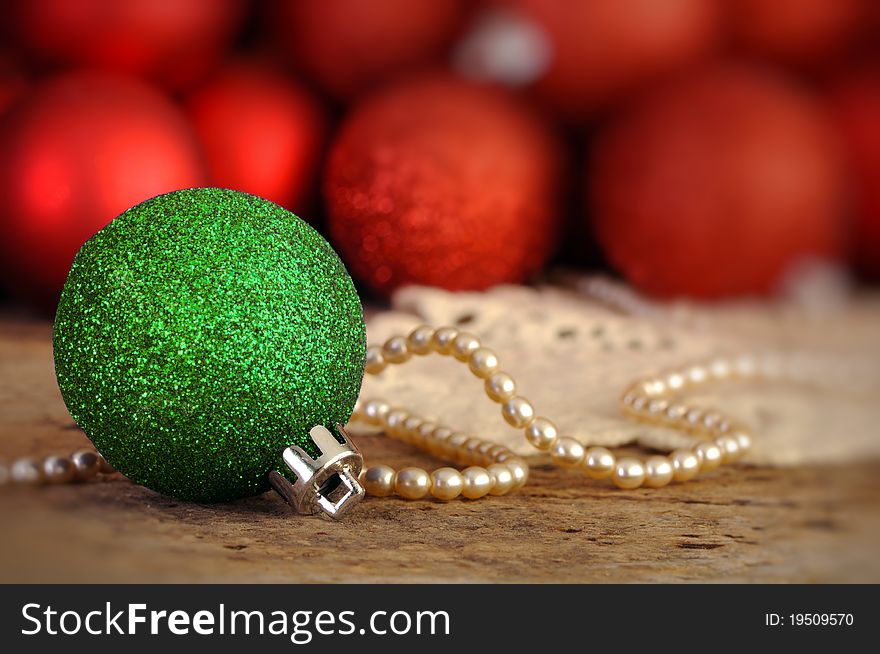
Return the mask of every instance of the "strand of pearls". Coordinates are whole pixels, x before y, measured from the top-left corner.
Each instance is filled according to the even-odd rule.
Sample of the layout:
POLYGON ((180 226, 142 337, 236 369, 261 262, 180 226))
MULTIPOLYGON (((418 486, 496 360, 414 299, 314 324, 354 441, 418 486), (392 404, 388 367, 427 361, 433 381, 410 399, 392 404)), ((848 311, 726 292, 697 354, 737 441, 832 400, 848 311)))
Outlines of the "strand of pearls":
POLYGON ((469 466, 462 471, 449 467, 441 467, 430 473, 421 468, 409 467, 397 471, 386 465, 368 467, 362 473, 361 480, 368 493, 377 496, 398 495, 407 499, 420 499, 429 494, 438 499, 449 500, 461 496, 473 500, 488 495, 502 495, 522 487, 527 481, 528 465, 505 446, 467 435, 400 409, 396 409, 383 400, 369 400, 357 405, 353 419, 360 419, 369 424, 383 427, 386 434, 401 441, 413 444, 438 457, 469 466))
MULTIPOLYGON (((734 358, 718 358, 708 362, 675 369, 636 381, 625 390, 621 399, 621 410, 628 417, 648 423, 685 431, 694 435, 692 448, 676 450, 667 457, 676 481, 687 481, 700 472, 713 470, 720 465, 737 462, 751 448, 752 440, 749 430, 734 419, 719 410, 686 404, 678 397, 682 392, 707 384, 733 380, 766 379, 785 379, 777 358, 742 355, 734 358)), ((650 465, 646 462, 643 483, 652 485, 650 465)))
MULTIPOLYGON (((436 456, 467 466, 461 471, 451 467, 442 467, 430 472, 413 466, 396 471, 388 465, 371 466, 362 471, 361 480, 368 494, 376 496, 398 495, 407 499, 420 499, 428 495, 441 500, 455 499, 460 496, 473 500, 488 495, 500 496, 522 487, 527 481, 529 469, 525 461, 504 446, 478 438, 423 418, 403 409, 393 407, 383 400, 375 399, 357 403, 352 418, 380 427, 391 437, 413 444, 436 456)), ((512 378, 498 371, 498 360, 494 353, 483 347, 475 336, 452 328, 433 329, 422 325, 406 336, 393 336, 382 346, 367 347, 366 374, 378 375, 390 364, 403 364, 414 355, 421 356, 434 353, 451 356, 460 361, 467 362, 472 373, 484 381, 487 394, 500 402, 516 389, 512 378)))
POLYGON ((68 456, 53 455, 40 459, 25 457, 18 458, 8 465, 0 463, 0 485, 11 483, 22 485, 60 484, 88 480, 102 474, 111 474, 116 472, 99 453, 92 449, 81 449, 68 456))
MULTIPOLYGON (((695 435, 693 447, 642 459, 631 457, 618 458, 605 447, 588 447, 576 438, 560 435, 553 421, 538 415, 531 402, 517 393, 516 381, 500 368, 499 358, 473 334, 450 327, 419 326, 407 336, 393 336, 382 345, 367 347, 366 372, 377 376, 389 365, 401 365, 412 358, 433 353, 448 356, 466 364, 473 375, 482 380, 487 397, 500 405, 502 418, 511 426, 523 430, 526 440, 539 451, 549 452, 554 462, 564 468, 580 469, 593 479, 610 479, 618 488, 661 487, 673 481, 684 481, 741 458, 752 442, 748 432, 718 411, 706 411, 674 401, 678 391, 706 382, 726 379, 735 373, 739 378, 760 369, 754 359, 717 360, 706 366, 694 366, 637 381, 625 392, 620 405, 626 416, 648 422, 686 429, 695 435)), ((502 494, 524 485, 528 475, 528 465, 506 448, 424 420, 378 399, 360 404, 352 417, 382 427, 389 435, 414 444, 438 456, 459 462, 483 464, 494 461, 486 470, 493 486, 481 494, 502 494), (505 469, 509 470, 517 481, 509 485, 505 469)), ((439 499, 451 499, 459 495, 479 497, 468 485, 472 476, 485 480, 482 469, 467 468, 460 473, 452 468, 441 468, 432 473, 416 468, 406 468, 396 472, 387 465, 369 467, 362 473, 364 485, 369 494, 383 496, 394 493, 414 500, 430 494, 439 499)))

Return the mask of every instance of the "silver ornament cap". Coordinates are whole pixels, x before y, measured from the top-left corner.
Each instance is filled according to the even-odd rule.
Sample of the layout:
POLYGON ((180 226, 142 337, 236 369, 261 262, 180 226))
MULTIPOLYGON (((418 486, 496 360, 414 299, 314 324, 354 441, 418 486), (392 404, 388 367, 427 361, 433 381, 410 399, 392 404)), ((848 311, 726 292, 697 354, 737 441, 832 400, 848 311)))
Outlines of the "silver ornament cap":
POLYGON ((363 457, 340 424, 334 427, 343 440, 341 444, 325 426, 317 424, 308 433, 321 454, 316 460, 298 446, 287 447, 282 454, 282 459, 287 468, 297 477, 294 483, 277 471, 270 472, 269 480, 274 489, 300 514, 312 514, 321 513, 328 518, 339 519, 363 499, 365 492, 358 479, 363 466, 363 457))

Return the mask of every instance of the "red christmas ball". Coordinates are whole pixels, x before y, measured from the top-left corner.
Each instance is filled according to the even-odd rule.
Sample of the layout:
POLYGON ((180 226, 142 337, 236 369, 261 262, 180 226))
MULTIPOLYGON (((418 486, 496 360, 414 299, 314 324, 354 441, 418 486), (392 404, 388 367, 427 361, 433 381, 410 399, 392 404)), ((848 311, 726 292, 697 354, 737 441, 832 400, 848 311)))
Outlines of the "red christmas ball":
POLYGON ((51 61, 146 76, 176 88, 184 87, 206 73, 218 60, 223 50, 234 36, 243 16, 244 8, 242 0, 188 0, 171 2, 152 0, 76 0, 16 0, 9 15, 13 30, 22 44, 33 53, 51 61))
POLYGON ((483 289, 501 283, 518 283, 540 268, 552 253, 558 226, 557 200, 560 168, 558 144, 540 120, 505 92, 448 78, 428 78, 402 85, 367 100, 347 118, 331 150, 324 184, 330 233, 352 273, 374 290, 384 294, 407 284, 431 285, 452 290, 483 289))
POLYGON ((466 5, 460 0, 341 0, 277 0, 269 15, 280 46, 290 54, 293 60, 336 98, 350 99, 401 73, 439 58, 454 37, 463 20, 466 5))
POLYGON ((203 185, 206 178, 195 138, 181 112, 164 96, 144 83, 107 73, 77 72, 59 76, 31 89, 0 121, 0 211, 0 253, 3 281, 13 293, 30 298, 35 304, 50 307, 57 298, 73 258, 81 244, 123 210, 145 199, 173 189, 203 185))
POLYGON ((727 0, 729 24, 734 42, 739 48, 758 55, 793 64, 814 64, 841 54, 860 34, 868 18, 869 4, 874 0, 727 0))
POLYGON ((308 93, 281 74, 255 64, 235 63, 226 67, 188 97, 186 107, 204 148, 212 185, 236 189, 264 197, 293 210, 298 209, 307 196, 318 162, 325 127, 323 113, 308 93))
POLYGON ((770 291, 790 264, 802 257, 836 258, 841 254, 844 228, 842 219, 845 191, 837 143, 822 110, 809 98, 783 80, 760 70, 722 65, 675 81, 648 95, 600 135, 595 144, 588 183, 597 234, 610 261, 636 286, 655 295, 709 298, 770 291))
POLYGON ((541 99, 571 121, 581 121, 648 82, 701 58, 713 49, 719 37, 720 13, 717 0, 591 0, 587 2, 572 2, 568 0, 504 0, 543 31, 550 44, 551 58, 546 72, 537 80, 534 90, 541 99))
POLYGON ((842 135, 848 156, 856 194, 851 237, 855 265, 862 272, 871 277, 880 278, 880 65, 854 72, 838 82, 831 94, 831 103, 837 127, 842 135))

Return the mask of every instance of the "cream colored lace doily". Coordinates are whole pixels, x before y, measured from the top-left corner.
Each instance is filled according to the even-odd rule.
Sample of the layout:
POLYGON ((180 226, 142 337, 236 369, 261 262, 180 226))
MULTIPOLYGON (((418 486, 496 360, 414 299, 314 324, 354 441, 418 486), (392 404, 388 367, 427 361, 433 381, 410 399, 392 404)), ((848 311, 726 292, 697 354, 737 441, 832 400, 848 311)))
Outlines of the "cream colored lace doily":
MULTIPOLYGON (((653 372, 723 354, 758 351, 801 352, 804 356, 824 357, 836 374, 809 386, 781 383, 726 383, 687 397, 696 405, 720 408, 742 419, 754 432, 754 448, 747 459, 752 462, 785 465, 807 462, 841 462, 880 454, 880 405, 874 372, 880 370, 876 339, 880 329, 880 304, 872 297, 821 311, 779 302, 714 305, 655 305, 636 299, 620 306, 556 287, 499 287, 485 293, 450 293, 435 289, 410 287, 397 292, 389 311, 372 314, 368 320, 368 341, 377 345, 393 334, 406 333, 417 324, 453 325, 478 335, 501 359, 502 368, 515 376, 521 392, 533 402, 538 413, 555 421, 561 431, 595 445, 616 446, 636 442, 646 447, 669 448, 687 443, 688 437, 671 430, 630 422, 617 413, 621 390, 634 379, 653 372)), ((523 454, 535 454, 521 434, 501 420, 499 409, 484 396, 480 383, 462 364, 437 355, 417 358, 365 380, 362 397, 379 397, 470 434, 491 438, 523 454)))

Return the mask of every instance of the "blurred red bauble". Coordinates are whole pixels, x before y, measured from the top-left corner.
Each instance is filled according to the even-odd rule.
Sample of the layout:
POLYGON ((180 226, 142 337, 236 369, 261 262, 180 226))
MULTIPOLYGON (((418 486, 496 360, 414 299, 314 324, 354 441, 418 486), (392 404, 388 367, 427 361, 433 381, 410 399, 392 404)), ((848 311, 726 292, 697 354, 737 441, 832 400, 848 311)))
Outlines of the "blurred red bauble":
POLYGON ((30 90, 4 117, 0 125, 0 140, 4 145, 0 153, 0 254, 4 284, 15 294, 29 299, 35 304, 48 309, 57 298, 75 254, 82 243, 123 210, 147 198, 175 189, 203 185, 206 178, 195 138, 181 112, 159 92, 141 82, 107 73, 75 72, 54 78, 30 90))
POLYGON ((545 34, 550 46, 551 56, 548 68, 535 84, 535 91, 540 98, 568 119, 579 122, 647 82, 701 58, 714 48, 720 33, 720 11, 716 0, 597 0, 574 2, 567 0, 503 0, 536 24, 545 34))
POLYGON ((483 289, 501 283, 518 283, 540 268, 552 253, 558 228, 559 153, 556 142, 542 122, 505 92, 443 77, 413 81, 369 99, 349 116, 332 148, 324 184, 331 237, 355 276, 383 295, 407 284, 432 285, 452 290, 483 289))
POLYGON ((594 149, 589 184, 596 231, 609 259, 637 287, 657 295, 711 298, 770 291, 792 263, 801 258, 837 258, 842 252, 845 195, 841 157, 825 114, 806 96, 783 80, 758 70, 722 65, 671 83, 650 94, 600 135, 594 149))
POLYGON ((839 129, 843 137, 850 163, 856 196, 852 228, 852 239, 854 262, 859 270, 871 277, 880 278, 880 66, 854 72, 836 85, 831 94, 833 112, 839 129))
POLYGON ((27 87, 28 81, 26 76, 21 69, 12 58, 0 53, 0 115, 8 107, 24 92, 27 87))
POLYGON ((307 195, 317 167, 324 134, 324 117, 317 105, 307 93, 281 74, 255 64, 237 63, 226 67, 188 97, 186 107, 204 148, 212 185, 236 189, 258 195, 297 211, 307 195))
POLYGON ((50 61, 146 76, 175 88, 184 87, 206 73, 216 62, 234 36, 243 16, 244 6, 242 0, 180 0, 172 2, 160 0, 15 0, 8 16, 16 37, 29 51, 50 61))
POLYGON ((465 5, 461 0, 356 0, 276 0, 270 17, 281 48, 289 52, 294 62, 299 65, 331 94, 340 99, 350 99, 407 70, 437 59, 454 37, 463 20, 465 5))
POLYGON ((725 0, 728 8, 728 21, 735 45, 744 50, 762 56, 793 64, 815 64, 838 55, 856 40, 863 28, 868 17, 869 4, 876 0, 725 0))

